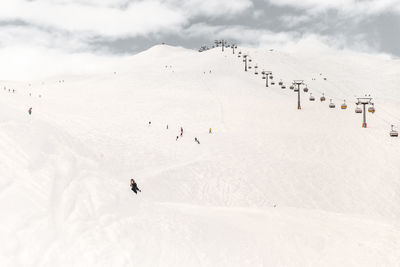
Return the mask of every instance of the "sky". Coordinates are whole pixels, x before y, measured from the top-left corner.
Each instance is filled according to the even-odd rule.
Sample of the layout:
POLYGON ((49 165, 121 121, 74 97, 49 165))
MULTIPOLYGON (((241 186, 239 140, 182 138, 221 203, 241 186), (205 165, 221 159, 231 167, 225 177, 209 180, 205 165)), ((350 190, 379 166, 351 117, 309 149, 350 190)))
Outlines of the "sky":
POLYGON ((122 57, 135 54, 157 44, 163 43, 197 49, 202 45, 211 45, 215 39, 225 39, 237 44, 245 46, 295 50, 302 47, 311 47, 325 49, 348 50, 389 55, 394 58, 400 57, 400 0, 236 0, 232 1, 220 0, 147 0, 143 1, 131 0, 0 0, 0 80, 46 75, 74 69, 78 72, 99 69, 99 62, 113 62, 122 57))

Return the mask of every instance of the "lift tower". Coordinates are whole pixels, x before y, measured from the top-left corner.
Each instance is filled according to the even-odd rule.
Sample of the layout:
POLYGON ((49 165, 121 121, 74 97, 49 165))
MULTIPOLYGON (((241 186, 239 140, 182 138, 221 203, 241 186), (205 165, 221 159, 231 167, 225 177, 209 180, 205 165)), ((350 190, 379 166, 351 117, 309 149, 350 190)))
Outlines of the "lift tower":
POLYGON ((298 104, 297 109, 299 110, 301 109, 300 96, 300 85, 304 84, 304 81, 302 80, 293 80, 293 85, 297 86, 298 100, 298 104))
POLYGON ((262 71, 263 76, 262 79, 266 79, 266 87, 270 86, 268 84, 268 79, 270 74, 271 76, 272 72, 273 71, 262 71))
POLYGON ((220 44, 222 48, 222 52, 224 52, 224 47, 226 46, 227 42, 226 40, 215 40, 214 42, 216 45, 217 48, 220 44))
POLYGON ((362 128, 367 128, 366 115, 366 105, 373 105, 371 97, 362 97, 357 99, 356 105, 363 105, 363 119, 362 128))

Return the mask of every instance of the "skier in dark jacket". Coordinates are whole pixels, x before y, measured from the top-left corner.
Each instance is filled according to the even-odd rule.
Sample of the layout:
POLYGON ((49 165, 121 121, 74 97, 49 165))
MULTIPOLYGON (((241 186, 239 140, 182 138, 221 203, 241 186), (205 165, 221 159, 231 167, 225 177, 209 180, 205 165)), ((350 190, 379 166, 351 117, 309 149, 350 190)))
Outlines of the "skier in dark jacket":
POLYGON ((32 113, 32 107, 30 107, 28 111, 29 115, 33 114, 32 113))
POLYGON ((133 180, 135 179, 131 179, 130 183, 131 189, 136 195, 138 190, 140 193, 141 191, 138 187, 135 181, 133 180))

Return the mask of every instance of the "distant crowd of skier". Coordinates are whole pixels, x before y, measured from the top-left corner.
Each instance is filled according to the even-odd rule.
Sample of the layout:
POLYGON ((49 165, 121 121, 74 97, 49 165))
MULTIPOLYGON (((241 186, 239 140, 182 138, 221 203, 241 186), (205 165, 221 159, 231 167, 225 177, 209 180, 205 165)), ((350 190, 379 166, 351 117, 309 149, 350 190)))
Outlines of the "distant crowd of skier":
MULTIPOLYGON (((4 89, 2 90, 7 92, 8 91, 10 93, 14 93, 14 94, 18 91, 15 89, 8 88, 5 86, 2 88, 4 89)), ((28 114, 31 115, 32 113, 32 107, 29 107, 28 110, 28 114)), ((43 96, 40 94, 37 96, 40 98, 43 96)), ((32 96, 32 93, 29 93, 29 96, 32 96)))
MULTIPOLYGON (((138 188, 137 184, 134 179, 131 179, 130 182, 130 186, 132 191, 133 191, 136 195, 138 191, 140 192, 142 191, 138 188)), ((176 141, 178 141, 178 139, 183 137, 184 130, 183 127, 180 127, 180 134, 176 136, 176 141)), ((194 137, 194 141, 198 144, 200 144, 200 142, 198 138, 196 137, 194 137)), ((212 128, 209 128, 209 134, 212 134, 212 128)), ((167 131, 169 129, 169 125, 167 123, 166 127, 167 131)), ((148 122, 149 128, 151 125, 151 121, 148 122)))
MULTIPOLYGON (((176 137, 176 141, 179 141, 177 140, 181 137, 183 137, 183 133, 184 133, 183 127, 180 127, 180 135, 179 133, 176 137)), ((200 142, 198 138, 196 137, 194 137, 194 141, 199 144, 200 144, 200 142)), ((209 134, 213 133, 212 132, 212 128, 209 128, 209 134)), ((169 129, 169 125, 167 123, 166 127, 167 131, 169 129)), ((148 125, 151 126, 151 121, 150 122, 149 120, 148 125)))
MULTIPOLYGON (((132 178, 130 181, 130 187, 132 191, 136 194, 141 191, 138 187, 138 186, 135 180, 132 178)), ((180 131, 178 135, 176 137, 176 141, 183 137, 184 131, 183 127, 180 127, 180 131)), ((7 89, 9 93, 16 93, 16 90, 14 89, 6 88, 4 85, 4 91, 7 91, 7 89)), ((195 142, 198 144, 200 144, 200 142, 199 138, 195 136, 194 138, 194 142, 195 142)), ((31 115, 32 115, 33 109, 34 108, 30 107, 28 109, 28 114, 31 115)), ((212 130, 210 127, 209 129, 209 134, 213 133, 212 132, 212 130)), ((167 131, 169 129, 169 125, 167 123, 166 127, 167 131)), ((151 121, 150 122, 149 120, 148 125, 151 126, 151 121)), ((32 96, 32 93, 29 93, 29 96, 32 96)), ((38 97, 41 97, 41 95, 38 95, 38 97)), ((211 70, 208 72, 211 73, 211 70)), ((63 82, 65 81, 61 81, 59 82, 63 82)))

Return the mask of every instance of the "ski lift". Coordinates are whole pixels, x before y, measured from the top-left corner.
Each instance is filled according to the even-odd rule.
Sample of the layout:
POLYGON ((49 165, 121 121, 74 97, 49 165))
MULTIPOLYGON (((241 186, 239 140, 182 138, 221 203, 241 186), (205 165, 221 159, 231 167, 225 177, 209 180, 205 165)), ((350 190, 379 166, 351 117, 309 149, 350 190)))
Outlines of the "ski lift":
POLYGON ((275 81, 274 83, 272 80, 271 85, 275 85, 275 81))
POLYGON ((255 71, 255 75, 258 75, 258 73, 259 72, 255 71))
POLYGON ((390 134, 391 137, 398 137, 398 131, 394 130, 394 125, 391 125, 391 129, 390 134))
POLYGON ((333 100, 331 98, 330 101, 329 108, 335 108, 335 104, 331 101, 333 100))
POLYGON ((282 80, 281 82, 280 80, 279 85, 282 86, 283 84, 282 80))
POLYGON ((342 110, 347 109, 347 105, 345 99, 344 102, 341 106, 341 109, 344 109, 342 110))
POLYGON ((248 69, 251 69, 252 67, 253 66, 248 66, 248 69))
POLYGON ((249 59, 249 62, 252 62, 252 59, 249 59))
POLYGON ((355 111, 355 113, 362 113, 362 109, 357 105, 355 111))
POLYGON ((309 89, 307 87, 307 86, 304 88, 303 89, 304 92, 308 92, 309 89))
POLYGON ((309 100, 311 101, 315 101, 315 97, 311 95, 313 94, 311 93, 310 92, 310 96, 309 100))
POLYGON ((262 79, 266 79, 266 76, 263 76, 262 79))
POLYGON ((372 103, 372 106, 368 108, 368 112, 373 113, 375 112, 374 103, 372 103))
POLYGON ((290 89, 293 90, 294 88, 293 84, 292 86, 291 84, 290 89))
POLYGON ((286 89, 286 86, 284 85, 281 86, 282 89, 286 89))
POLYGON ((273 77, 271 74, 269 77, 272 81, 273 77))
POLYGON ((326 100, 325 95, 324 97, 324 92, 320 98, 321 103, 322 102, 326 100))

